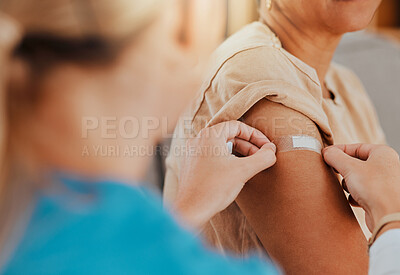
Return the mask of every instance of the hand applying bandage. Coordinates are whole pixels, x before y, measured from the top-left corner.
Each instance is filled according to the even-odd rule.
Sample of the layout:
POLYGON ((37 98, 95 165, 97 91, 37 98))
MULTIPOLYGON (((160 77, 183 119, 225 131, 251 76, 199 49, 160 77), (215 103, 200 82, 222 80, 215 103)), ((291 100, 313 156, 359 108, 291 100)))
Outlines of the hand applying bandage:
POLYGON ((201 226, 219 212, 223 210, 235 200, 247 181, 260 172, 274 165, 276 161, 276 146, 261 132, 243 123, 236 121, 229 121, 202 130, 197 137, 187 142, 186 154, 181 171, 180 178, 181 182, 176 201, 173 207, 186 224, 196 227, 201 226), (231 154, 226 142, 231 142, 233 146, 233 152, 244 157, 239 158, 231 154))
POLYGON ((323 155, 327 164, 331 166, 343 176, 343 188, 351 194, 350 203, 360 205, 366 212, 366 222, 370 230, 374 233, 370 241, 370 246, 380 234, 391 228, 400 228, 400 164, 399 157, 396 151, 386 146, 365 144, 357 144, 353 145, 341 145, 328 147, 323 150, 323 155))

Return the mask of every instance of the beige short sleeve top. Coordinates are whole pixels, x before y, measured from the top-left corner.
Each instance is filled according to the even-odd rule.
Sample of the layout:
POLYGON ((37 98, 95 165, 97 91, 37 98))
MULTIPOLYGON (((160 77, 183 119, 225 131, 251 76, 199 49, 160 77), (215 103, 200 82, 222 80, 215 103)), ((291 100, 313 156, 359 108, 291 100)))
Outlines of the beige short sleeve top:
MULTIPOLYGON (((321 86, 315 70, 282 48, 280 41, 264 23, 256 22, 245 27, 225 41, 214 53, 211 67, 198 96, 178 123, 167 160, 167 171, 164 192, 165 201, 169 202, 174 200, 178 186, 180 163, 186 139, 197 134, 202 128, 226 121, 239 119, 262 98, 278 103, 295 110, 311 119, 318 126, 325 145, 348 143, 385 143, 385 138, 370 100, 358 78, 349 70, 336 64, 332 64, 327 75, 325 84, 334 95, 334 99, 323 99, 321 86)), ((244 255, 249 251, 265 252, 255 233, 246 221, 245 217, 235 203, 234 203, 211 220, 204 231, 205 236, 211 244, 221 249, 244 255)), ((361 213, 356 213, 362 226, 364 221, 361 213)))

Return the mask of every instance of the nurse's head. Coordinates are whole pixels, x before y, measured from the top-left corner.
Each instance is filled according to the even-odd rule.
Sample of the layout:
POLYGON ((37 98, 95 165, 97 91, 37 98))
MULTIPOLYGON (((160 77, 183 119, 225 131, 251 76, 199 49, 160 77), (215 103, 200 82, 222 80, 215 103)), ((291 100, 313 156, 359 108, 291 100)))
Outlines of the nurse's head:
POLYGON ((275 17, 282 15, 289 20, 292 24, 298 28, 330 32, 333 34, 342 34, 363 29, 370 23, 376 11, 382 0, 294 0, 260 0, 262 11, 267 17, 275 17), (267 2, 272 3, 268 12, 267 2))
POLYGON ((199 75, 194 68, 202 57, 215 47, 223 33, 223 1, 186 0, 82 0, 78 1, 60 0, 1 0, 0 5, 0 19, 1 127, 0 163, 4 171, 10 171, 10 167, 23 167, 36 171, 43 168, 59 169, 92 176, 100 175, 130 179, 135 179, 146 171, 147 160, 153 153, 151 149, 174 124, 182 109, 198 88, 199 75), (207 21, 199 22, 202 16, 207 15, 207 21))

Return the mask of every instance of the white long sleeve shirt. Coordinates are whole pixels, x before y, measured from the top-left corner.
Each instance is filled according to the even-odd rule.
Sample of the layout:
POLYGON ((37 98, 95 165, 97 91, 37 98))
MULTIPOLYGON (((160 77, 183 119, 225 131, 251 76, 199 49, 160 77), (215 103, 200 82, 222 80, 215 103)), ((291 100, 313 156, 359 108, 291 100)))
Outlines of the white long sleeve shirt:
POLYGON ((400 229, 394 229, 386 232, 379 237, 372 246, 370 250, 370 260, 369 275, 400 275, 400 229))

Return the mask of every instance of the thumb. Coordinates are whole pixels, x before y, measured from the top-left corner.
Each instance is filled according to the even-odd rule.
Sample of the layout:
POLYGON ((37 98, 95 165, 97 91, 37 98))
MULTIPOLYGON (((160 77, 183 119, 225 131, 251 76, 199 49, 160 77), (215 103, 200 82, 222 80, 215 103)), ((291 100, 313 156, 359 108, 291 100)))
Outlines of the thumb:
POLYGON ((332 147, 328 147, 323 150, 323 156, 326 163, 333 168, 340 174, 344 177, 346 178, 346 177, 351 171, 354 166, 358 161, 358 160, 352 157, 347 154, 342 150, 334 146, 330 146, 332 147))
POLYGON ((244 158, 240 158, 239 161, 243 163, 240 164, 245 168, 247 175, 247 179, 250 179, 260 172, 269 168, 276 163, 276 145, 270 142, 263 145, 257 152, 250 156, 244 158))

